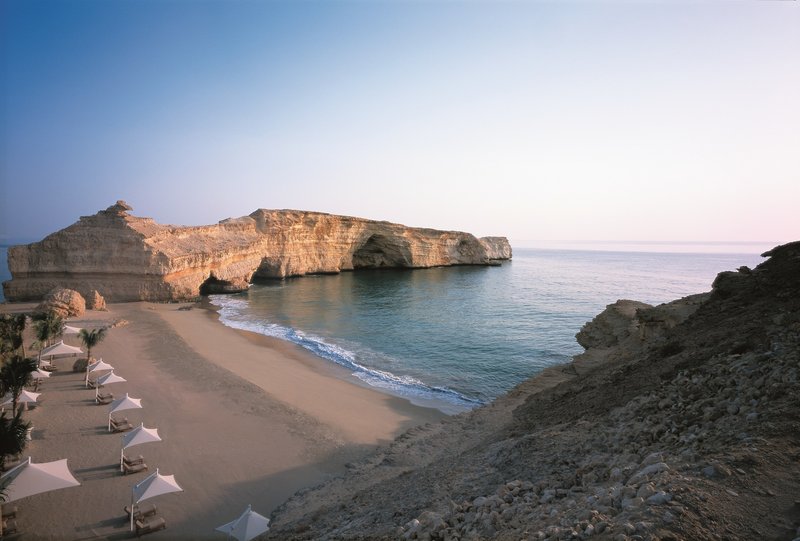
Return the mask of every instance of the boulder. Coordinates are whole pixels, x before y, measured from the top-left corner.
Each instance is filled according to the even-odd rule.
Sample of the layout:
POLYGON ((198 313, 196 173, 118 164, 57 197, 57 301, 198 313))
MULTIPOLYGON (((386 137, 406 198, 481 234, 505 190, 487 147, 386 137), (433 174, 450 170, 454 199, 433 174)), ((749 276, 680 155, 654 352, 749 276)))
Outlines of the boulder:
POLYGON ((101 294, 96 290, 91 290, 89 294, 85 297, 86 303, 86 308, 88 309, 100 311, 107 311, 105 300, 101 294))
POLYGON ((84 315, 86 307, 85 299, 75 290, 58 287, 49 292, 41 303, 36 308, 36 312, 53 312, 62 318, 73 317, 79 317, 84 315))

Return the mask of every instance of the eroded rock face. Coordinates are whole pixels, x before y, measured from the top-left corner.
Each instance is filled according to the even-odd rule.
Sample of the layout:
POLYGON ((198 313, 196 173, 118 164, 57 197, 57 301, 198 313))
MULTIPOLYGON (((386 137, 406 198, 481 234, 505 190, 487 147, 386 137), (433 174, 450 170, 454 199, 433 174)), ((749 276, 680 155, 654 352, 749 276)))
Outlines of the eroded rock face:
POLYGON ((280 278, 310 274, 336 273, 359 268, 407 267, 414 268, 467 264, 484 265, 496 259, 510 259, 511 248, 503 237, 479 239, 468 233, 406 227, 398 224, 306 211, 259 209, 248 216, 224 220, 214 225, 191 227, 161 225, 148 218, 132 216, 127 202, 119 201, 114 205, 92 216, 82 217, 76 223, 33 244, 11 247, 8 252, 8 263, 13 279, 3 284, 6 300, 20 301, 40 298, 55 287, 67 287, 83 291, 97 290, 109 302, 144 300, 158 301, 191 299, 203 293, 242 291, 253 279, 280 278))
POLYGON ((48 293, 42 303, 37 306, 36 311, 41 312, 53 311, 61 318, 84 316, 86 305, 84 298, 78 292, 73 290, 59 287, 52 290, 48 293))
POLYGON ((507 260, 512 258, 512 249, 506 237, 481 237, 480 241, 487 253, 487 256, 492 260, 507 260))

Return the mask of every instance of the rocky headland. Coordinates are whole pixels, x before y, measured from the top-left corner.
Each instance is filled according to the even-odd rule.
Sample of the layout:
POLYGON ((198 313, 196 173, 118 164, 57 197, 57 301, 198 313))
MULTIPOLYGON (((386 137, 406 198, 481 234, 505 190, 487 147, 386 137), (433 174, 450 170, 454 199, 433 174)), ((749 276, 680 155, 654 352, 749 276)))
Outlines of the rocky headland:
POLYGON ((431 540, 518 539, 690 540, 712 539, 791 540, 800 536, 800 241, 771 249, 761 266, 718 274, 711 291, 655 307, 627 300, 614 302, 576 335, 585 352, 566 365, 549 368, 485 407, 436 423, 412 429, 365 460, 349 464, 346 475, 297 494, 274 513, 270 539, 412 539, 431 540))
POLYGON ((393 223, 304 211, 258 209, 248 216, 225 220, 213 225, 190 227, 161 225, 151 219, 130 215, 131 207, 122 200, 92 216, 81 217, 78 222, 35 243, 8 248, 8 265, 13 279, 3 283, 5 298, 10 301, 39 300, 56 288, 68 288, 77 291, 87 298, 97 292, 108 302, 135 301, 169 301, 193 299, 205 293, 242 291, 254 280, 316 274, 336 273, 361 268, 420 268, 455 265, 487 265, 512 256, 511 247, 505 237, 487 237, 479 239, 468 233, 409 227, 393 223))

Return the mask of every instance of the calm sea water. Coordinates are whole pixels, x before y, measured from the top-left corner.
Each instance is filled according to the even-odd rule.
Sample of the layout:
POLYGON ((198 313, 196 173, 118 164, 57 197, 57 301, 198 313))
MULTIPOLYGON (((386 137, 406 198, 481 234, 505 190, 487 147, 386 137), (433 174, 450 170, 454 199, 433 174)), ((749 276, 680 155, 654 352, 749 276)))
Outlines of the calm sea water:
POLYGON ((433 405, 448 412, 460 411, 487 402, 550 365, 565 362, 582 350, 573 337, 582 325, 615 300, 625 298, 656 304, 708 290, 717 272, 759 264, 761 247, 743 247, 753 253, 673 253, 587 250, 515 249, 513 260, 498 267, 459 267, 418 270, 362 270, 335 275, 311 276, 251 286, 244 294, 211 296, 211 302, 219 307, 223 324, 294 342, 324 359, 343 366, 364 383, 424 405, 433 405))

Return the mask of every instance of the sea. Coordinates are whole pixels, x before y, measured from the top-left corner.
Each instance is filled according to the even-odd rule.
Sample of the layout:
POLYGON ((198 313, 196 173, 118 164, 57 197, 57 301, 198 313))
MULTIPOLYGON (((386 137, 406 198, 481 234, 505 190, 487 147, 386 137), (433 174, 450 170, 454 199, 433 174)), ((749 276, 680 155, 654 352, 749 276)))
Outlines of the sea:
POLYGON ((709 290, 717 273, 745 265, 752 267, 764 260, 758 255, 773 246, 767 243, 737 244, 572 243, 564 245, 515 248, 513 258, 497 267, 464 266, 411 270, 361 270, 333 275, 308 276, 252 285, 246 293, 210 296, 225 325, 293 342, 327 361, 346 368, 356 382, 450 413, 458 413, 488 402, 547 367, 567 362, 583 350, 574 337, 582 326, 618 298, 657 304, 709 290))
MULTIPOLYGON (((410 270, 361 270, 333 275, 317 275, 253 284, 245 293, 209 296, 210 302, 218 308, 221 322, 230 327, 251 331, 297 344, 325 361, 344 367, 353 381, 449 413, 462 412, 488 402, 547 367, 567 362, 582 350, 574 338, 582 326, 615 300, 630 299, 657 305, 691 294, 709 291, 717 273, 745 265, 752 268, 764 259, 758 256, 776 243, 540 243, 527 247, 514 247, 513 259, 498 266, 465 266, 410 270)), ((5 247, 0 247, 0 279, 9 279, 5 247)))

